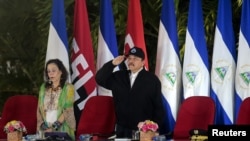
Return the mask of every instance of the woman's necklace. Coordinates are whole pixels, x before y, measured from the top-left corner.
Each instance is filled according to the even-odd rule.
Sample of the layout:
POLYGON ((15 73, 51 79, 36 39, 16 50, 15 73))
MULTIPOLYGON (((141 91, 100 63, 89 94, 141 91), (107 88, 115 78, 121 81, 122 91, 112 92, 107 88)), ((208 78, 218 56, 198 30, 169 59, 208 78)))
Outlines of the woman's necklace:
POLYGON ((55 87, 51 87, 50 100, 49 99, 48 109, 52 109, 50 110, 55 109, 55 105, 56 101, 55 103, 56 99, 54 99, 58 96, 59 92, 60 88, 61 90, 60 86, 56 86, 58 87, 53 88, 55 87))
POLYGON ((55 92, 59 90, 60 88, 59 84, 57 87, 53 87, 52 85, 51 89, 52 93, 54 91, 55 92))

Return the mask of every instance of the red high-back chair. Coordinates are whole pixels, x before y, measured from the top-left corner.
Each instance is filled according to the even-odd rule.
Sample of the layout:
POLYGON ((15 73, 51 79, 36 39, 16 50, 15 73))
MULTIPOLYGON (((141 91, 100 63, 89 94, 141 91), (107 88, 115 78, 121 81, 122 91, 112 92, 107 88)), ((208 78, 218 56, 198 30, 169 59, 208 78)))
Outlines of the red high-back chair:
POLYGON ((76 133, 76 139, 79 139, 80 134, 90 134, 95 137, 93 140, 101 139, 105 139, 113 135, 114 135, 116 119, 115 112, 114 108, 113 97, 100 95, 101 96, 93 96, 88 99, 85 105, 81 115, 76 133))
POLYGON ((242 102, 240 106, 239 112, 236 120, 236 124, 246 124, 250 125, 250 97, 246 97, 248 98, 245 98, 242 102))
POLYGON ((10 97, 6 100, 6 101, 3 108, 2 115, 0 121, 0 139, 3 139, 7 137, 7 135, 3 130, 6 123, 12 120, 18 120, 22 122, 24 122, 23 123, 27 129, 27 134, 36 134, 37 118, 36 114, 38 101, 37 97, 30 95, 15 95, 10 97))
POLYGON ((183 101, 178 112, 177 116, 176 123, 173 133, 173 139, 176 140, 189 140, 190 136, 189 132, 193 129, 197 129, 208 130, 208 125, 210 125, 214 124, 215 112, 215 104, 212 98, 204 96, 191 96, 183 101))

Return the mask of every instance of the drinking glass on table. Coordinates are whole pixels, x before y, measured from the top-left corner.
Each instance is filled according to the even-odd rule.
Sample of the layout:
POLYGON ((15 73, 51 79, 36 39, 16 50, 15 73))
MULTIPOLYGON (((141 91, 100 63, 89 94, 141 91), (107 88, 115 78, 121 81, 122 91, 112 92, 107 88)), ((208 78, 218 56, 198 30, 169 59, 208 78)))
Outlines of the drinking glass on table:
POLYGON ((139 141, 140 139, 140 132, 137 130, 132 130, 132 140, 139 141))

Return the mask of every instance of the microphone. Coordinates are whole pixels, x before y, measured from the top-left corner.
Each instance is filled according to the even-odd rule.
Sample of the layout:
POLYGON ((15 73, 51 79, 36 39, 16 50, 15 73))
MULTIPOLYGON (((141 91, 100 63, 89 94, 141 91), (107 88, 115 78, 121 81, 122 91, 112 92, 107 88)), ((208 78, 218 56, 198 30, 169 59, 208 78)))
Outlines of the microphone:
POLYGON ((53 82, 50 80, 47 81, 48 85, 52 86, 53 82))

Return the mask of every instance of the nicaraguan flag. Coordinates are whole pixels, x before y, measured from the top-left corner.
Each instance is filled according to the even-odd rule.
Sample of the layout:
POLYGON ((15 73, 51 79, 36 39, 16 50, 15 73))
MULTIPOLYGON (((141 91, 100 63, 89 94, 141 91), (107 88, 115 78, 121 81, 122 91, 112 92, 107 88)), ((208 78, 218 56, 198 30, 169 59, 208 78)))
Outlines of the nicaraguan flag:
MULTIPOLYGON (((47 47, 46 58, 46 62, 51 59, 59 58, 64 64, 69 74, 70 72, 69 62, 68 45, 67 32, 66 25, 64 7, 64 0, 53 0, 52 7, 52 12, 50 25, 49 30, 49 34, 47 47)), ((69 77, 69 82, 71 82, 70 78, 70 74, 69 77)))
POLYGON ((234 108, 233 103, 234 103, 233 99, 235 91, 234 86, 236 62, 236 52, 234 35, 232 21, 232 13, 231 0, 219 0, 217 16, 217 23, 215 33, 214 45, 212 62, 211 77, 211 86, 212 84, 211 96, 214 100, 216 104, 216 114, 215 120, 216 124, 233 124, 234 120, 234 115, 233 110, 234 108))
POLYGON ((249 59, 250 53, 250 1, 248 0, 243 0, 241 17, 241 21, 239 37, 238 57, 237 64, 236 72, 235 77, 235 81, 236 92, 235 101, 236 117, 238 114, 239 108, 241 104, 241 103, 246 97, 250 97, 250 63, 249 59))
POLYGON ((160 25, 159 24, 158 44, 157 49, 156 66, 155 73, 159 78, 161 82, 162 86, 162 91, 164 98, 163 100, 167 116, 165 120, 165 133, 172 132, 174 128, 178 109, 179 105, 180 94, 181 84, 181 72, 182 70, 179 55, 179 50, 177 34, 176 15, 175 17, 174 0, 163 0, 163 4, 161 12, 160 25))
MULTIPOLYGON (((118 56, 118 51, 116 35, 114 21, 112 9, 111 0, 100 0, 100 21, 99 32, 98 41, 97 60, 97 65, 96 69, 98 70, 107 62, 113 59, 118 56)), ((111 91, 104 88, 100 86, 98 86, 98 95, 107 95, 112 96, 112 95, 111 91)), ((118 66, 117 68, 114 70, 118 70, 118 66)))
POLYGON ((186 34, 185 47, 184 59, 183 66, 183 76, 184 98, 187 98, 191 96, 209 96, 210 83, 209 68, 208 56, 206 44, 203 20, 202 9, 202 0, 190 0, 188 20, 188 25, 186 34))

